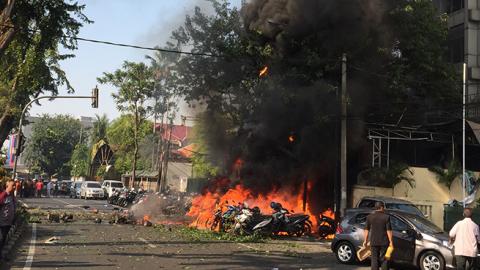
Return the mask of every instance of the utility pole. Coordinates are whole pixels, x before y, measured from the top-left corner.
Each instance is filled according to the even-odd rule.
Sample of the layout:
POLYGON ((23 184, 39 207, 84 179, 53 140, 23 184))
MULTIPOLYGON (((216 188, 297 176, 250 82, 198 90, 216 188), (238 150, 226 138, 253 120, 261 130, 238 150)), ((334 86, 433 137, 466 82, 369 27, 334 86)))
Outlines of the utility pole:
POLYGON ((462 178, 463 200, 463 205, 464 209, 466 206, 466 188, 465 163, 466 159, 465 150, 466 150, 465 143, 465 138, 466 134, 465 130, 466 120, 466 72, 467 66, 465 62, 463 65, 463 91, 462 122, 462 149, 463 147, 462 154, 462 178))
POLYGON ((340 203, 340 209, 341 217, 344 217, 347 206, 347 95, 346 91, 347 89, 346 85, 347 81, 347 66, 346 68, 347 61, 347 57, 345 53, 342 56, 342 68, 341 91, 341 137, 340 142, 341 146, 340 153, 340 158, 341 168, 340 173, 341 177, 340 196, 341 194, 340 203))
POLYGON ((170 152, 172 135, 173 131, 173 115, 170 119, 169 128, 169 135, 167 143, 166 150, 163 156, 164 158, 164 162, 162 180, 161 187, 161 192, 163 192, 165 191, 167 186, 168 166, 169 161, 170 157, 170 152))

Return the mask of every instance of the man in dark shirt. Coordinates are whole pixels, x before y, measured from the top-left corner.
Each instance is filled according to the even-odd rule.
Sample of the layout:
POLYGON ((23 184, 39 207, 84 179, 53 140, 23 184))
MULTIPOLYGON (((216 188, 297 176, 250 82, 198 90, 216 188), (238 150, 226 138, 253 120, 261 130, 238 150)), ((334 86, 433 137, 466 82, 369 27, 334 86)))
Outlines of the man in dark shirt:
POLYGON ((385 258, 385 254, 389 246, 393 247, 393 243, 392 230, 390 220, 390 216, 384 213, 384 206, 383 202, 376 202, 375 207, 375 211, 367 217, 367 221, 365 231, 365 235, 364 246, 366 246, 368 242, 368 238, 370 240, 371 252, 371 270, 378 270, 380 265, 382 270, 388 270, 388 262, 385 258))
POLYGON ((15 214, 15 198, 14 196, 15 184, 13 180, 8 180, 4 190, 0 192, 0 260, 1 258, 2 250, 6 240, 6 237, 14 220, 15 214))

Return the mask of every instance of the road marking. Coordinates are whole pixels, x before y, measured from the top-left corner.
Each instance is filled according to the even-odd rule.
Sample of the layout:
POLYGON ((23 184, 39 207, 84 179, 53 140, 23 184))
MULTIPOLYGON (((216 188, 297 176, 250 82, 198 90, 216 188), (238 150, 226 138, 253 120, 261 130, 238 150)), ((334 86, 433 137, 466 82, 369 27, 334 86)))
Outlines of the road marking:
POLYGON ((156 248, 156 246, 148 242, 146 239, 142 238, 138 238, 139 240, 145 243, 150 247, 152 248, 156 248))
POLYGON ((24 266, 23 270, 30 270, 32 265, 35 252, 36 239, 37 233, 36 223, 33 223, 32 226, 32 236, 28 253, 27 259, 24 266))

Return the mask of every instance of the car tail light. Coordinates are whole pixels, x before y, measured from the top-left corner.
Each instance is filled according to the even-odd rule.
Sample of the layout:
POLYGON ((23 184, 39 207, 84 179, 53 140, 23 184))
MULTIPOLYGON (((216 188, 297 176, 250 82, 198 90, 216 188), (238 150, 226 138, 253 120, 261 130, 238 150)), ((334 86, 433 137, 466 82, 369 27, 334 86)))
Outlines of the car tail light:
POLYGON ((342 228, 340 223, 337 223, 336 230, 336 234, 339 234, 343 233, 344 229, 343 231, 343 228, 342 228))

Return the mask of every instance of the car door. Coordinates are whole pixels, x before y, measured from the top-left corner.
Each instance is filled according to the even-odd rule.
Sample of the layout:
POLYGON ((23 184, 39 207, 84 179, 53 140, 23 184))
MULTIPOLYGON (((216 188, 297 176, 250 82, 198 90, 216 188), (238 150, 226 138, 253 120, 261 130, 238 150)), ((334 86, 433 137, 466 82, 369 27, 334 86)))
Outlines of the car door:
POLYGON ((356 248, 358 248, 363 244, 364 238, 364 231, 366 226, 366 222, 367 216, 371 213, 369 212, 362 212, 357 214, 351 219, 349 223, 350 225, 348 229, 349 230, 348 232, 352 241, 356 248))
POLYGON ((412 262, 414 257, 415 247, 415 237, 413 228, 408 224, 406 222, 395 216, 391 215, 390 218, 393 233, 394 251, 392 255, 392 260, 397 261, 412 262))

